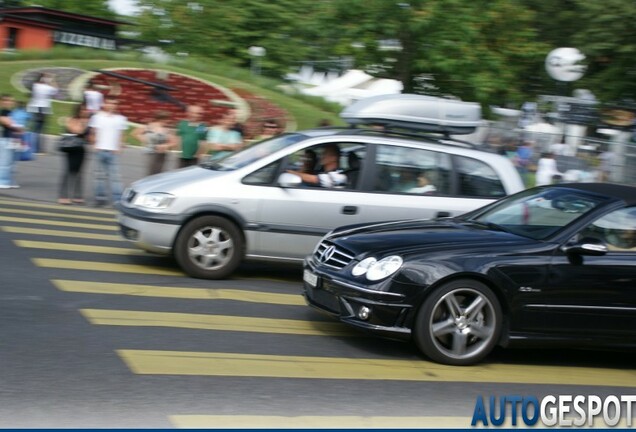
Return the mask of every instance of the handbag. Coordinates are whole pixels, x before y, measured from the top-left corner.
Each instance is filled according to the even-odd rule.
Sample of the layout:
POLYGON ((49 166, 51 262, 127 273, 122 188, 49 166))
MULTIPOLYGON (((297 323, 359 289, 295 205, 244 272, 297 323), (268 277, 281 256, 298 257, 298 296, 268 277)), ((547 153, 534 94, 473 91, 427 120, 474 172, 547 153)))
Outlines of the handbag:
POLYGON ((63 134, 58 141, 58 150, 62 152, 68 152, 76 148, 83 147, 84 144, 83 139, 73 134, 63 134))

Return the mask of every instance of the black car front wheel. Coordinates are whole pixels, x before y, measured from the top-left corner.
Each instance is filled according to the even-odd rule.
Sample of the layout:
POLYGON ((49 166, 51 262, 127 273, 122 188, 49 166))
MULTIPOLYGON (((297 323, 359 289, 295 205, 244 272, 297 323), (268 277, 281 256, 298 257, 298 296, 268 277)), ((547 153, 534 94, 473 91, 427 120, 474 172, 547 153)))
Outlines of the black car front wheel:
POLYGON ((181 268, 189 275, 193 277, 207 279, 221 279, 226 277, 234 271, 240 263, 243 257, 244 242, 239 228, 232 222, 222 217, 214 216, 204 216, 192 220, 186 224, 179 234, 174 245, 174 256, 181 268))
POLYGON ((501 332, 502 322, 501 306, 492 290, 482 283, 472 280, 458 280, 447 283, 435 291, 424 301, 417 315, 414 334, 415 341, 419 349, 428 357, 437 362, 452 365, 471 365, 477 363, 487 356, 497 343, 501 332))

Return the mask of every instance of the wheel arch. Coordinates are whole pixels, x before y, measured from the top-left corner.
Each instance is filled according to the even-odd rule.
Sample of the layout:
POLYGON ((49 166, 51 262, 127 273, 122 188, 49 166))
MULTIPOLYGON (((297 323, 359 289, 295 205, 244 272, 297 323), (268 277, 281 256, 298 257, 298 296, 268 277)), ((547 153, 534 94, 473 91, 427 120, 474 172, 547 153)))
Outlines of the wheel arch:
POLYGON ((247 223, 243 217, 236 211, 220 205, 204 205, 195 207, 189 210, 172 242, 171 248, 174 254, 175 243, 185 226, 191 221, 200 217, 209 216, 217 216, 222 217, 233 223, 239 229, 243 242, 245 251, 247 248, 247 239, 245 233, 245 228, 247 223))

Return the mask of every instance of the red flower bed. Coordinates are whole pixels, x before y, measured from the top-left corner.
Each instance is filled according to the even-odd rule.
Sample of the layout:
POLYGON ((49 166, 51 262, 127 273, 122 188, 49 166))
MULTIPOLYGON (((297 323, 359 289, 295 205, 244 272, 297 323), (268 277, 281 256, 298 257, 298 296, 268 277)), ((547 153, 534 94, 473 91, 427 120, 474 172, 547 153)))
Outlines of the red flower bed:
POLYGON ((240 88, 232 88, 232 91, 246 101, 250 105, 251 116, 244 124, 245 135, 248 139, 256 137, 262 133, 262 125, 265 120, 273 119, 277 121, 283 129, 285 128, 289 120, 289 116, 287 111, 261 96, 256 95, 240 88))
POLYGON ((161 91, 146 84, 104 74, 99 74, 91 79, 98 87, 111 88, 121 87, 121 91, 118 96, 120 111, 129 121, 137 123, 148 123, 157 111, 167 111, 170 115, 172 125, 185 117, 184 107, 193 104, 201 105, 204 112, 202 121, 213 125, 221 115, 230 108, 226 106, 214 105, 211 100, 231 102, 226 95, 216 88, 199 80, 172 72, 168 73, 162 71, 161 75, 152 70, 119 69, 111 71, 117 74, 136 79, 162 84, 174 88, 170 91, 161 91), (177 104, 170 100, 177 100, 177 104))

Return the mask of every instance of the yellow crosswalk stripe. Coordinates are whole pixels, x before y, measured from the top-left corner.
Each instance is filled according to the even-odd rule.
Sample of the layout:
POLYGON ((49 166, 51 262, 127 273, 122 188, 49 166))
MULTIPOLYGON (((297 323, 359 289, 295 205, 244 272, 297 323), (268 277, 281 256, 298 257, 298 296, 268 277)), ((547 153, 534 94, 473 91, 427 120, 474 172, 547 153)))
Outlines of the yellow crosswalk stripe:
POLYGON ((87 281, 57 280, 52 280, 53 284, 62 291, 101 294, 123 295, 149 297, 214 300, 230 300, 244 302, 286 305, 305 305, 303 297, 299 294, 283 294, 231 289, 214 289, 179 287, 169 287, 133 284, 110 283, 87 281))
POLYGON ((98 246, 79 244, 75 244, 51 242, 20 240, 14 240, 13 243, 20 247, 27 248, 64 251, 71 251, 89 253, 94 253, 120 255, 148 255, 147 253, 141 250, 137 249, 114 247, 98 246))
POLYGON ((65 213, 46 211, 41 211, 18 209, 14 209, 0 208, 0 213, 21 214, 21 215, 36 216, 55 217, 82 220, 89 220, 101 222, 110 222, 114 224, 115 220, 114 216, 108 217, 104 217, 81 215, 76 214, 72 213, 65 213))
POLYGON ((244 316, 215 315, 201 314, 120 310, 81 309, 82 314, 91 324, 119 326, 164 327, 193 329, 247 332, 277 334, 324 336, 364 336, 338 322, 311 321, 287 319, 260 318, 244 316))
POLYGON ((98 230, 115 231, 119 229, 114 223, 112 225, 88 224, 68 221, 55 221, 43 219, 28 219, 16 217, 0 216, 0 222, 20 223, 41 225, 54 226, 60 226, 78 228, 82 228, 98 230))
POLYGON ((169 417, 171 422, 176 428, 189 429, 229 429, 233 428, 248 429, 324 429, 328 428, 345 429, 384 429, 407 428, 469 428, 473 417, 448 417, 436 416, 406 417, 376 416, 372 417, 352 416, 267 416, 231 415, 173 415, 169 417))
POLYGON ((125 273, 146 274, 170 276, 183 276, 182 272, 176 270, 159 267, 142 265, 130 264, 108 263, 101 262, 72 260, 54 259, 32 258, 33 263, 40 267, 61 269, 84 270, 107 272, 125 273))
POLYGON ((53 209, 61 210, 63 208, 69 211, 76 213, 89 213, 94 214, 115 215, 115 211, 106 209, 99 209, 76 206, 63 207, 57 204, 39 203, 28 201, 0 199, 0 204, 18 207, 38 208, 53 209))
POLYGON ((99 240, 119 241, 124 242, 123 238, 119 235, 99 234, 86 232, 70 231, 64 231, 44 229, 19 227, 15 226, 5 226, 0 228, 0 230, 11 233, 32 235, 51 236, 57 237, 80 238, 99 240))
POLYGON ((636 370, 627 370, 580 367, 529 365, 487 364, 470 367, 459 367, 447 366, 420 360, 389 360, 383 359, 264 355, 231 353, 131 350, 124 349, 116 351, 130 369, 138 374, 179 375, 253 377, 316 379, 385 380, 432 382, 508 383, 529 384, 572 384, 594 386, 634 387, 636 383, 636 370))

